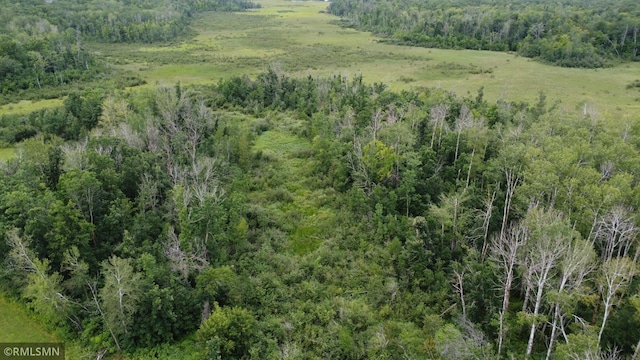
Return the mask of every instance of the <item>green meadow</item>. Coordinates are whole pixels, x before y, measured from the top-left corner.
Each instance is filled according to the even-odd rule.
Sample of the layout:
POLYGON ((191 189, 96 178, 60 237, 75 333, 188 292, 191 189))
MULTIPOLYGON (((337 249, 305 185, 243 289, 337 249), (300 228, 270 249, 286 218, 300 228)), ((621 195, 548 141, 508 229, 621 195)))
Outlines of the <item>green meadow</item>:
POLYGON ((31 100, 23 100, 17 103, 7 104, 0 106, 0 115, 9 114, 26 114, 35 111, 43 109, 62 105, 62 99, 48 99, 46 100, 33 101, 31 100))
POLYGON ((640 111, 640 91, 626 86, 640 77, 640 64, 635 63, 602 69, 576 69, 555 67, 512 54, 486 51, 431 49, 387 44, 374 35, 340 27, 337 23, 338 18, 324 13, 327 4, 323 2, 300 2, 277 0, 263 0, 261 9, 243 13, 203 13, 193 24, 194 36, 175 43, 158 46, 143 46, 127 44, 93 45, 95 49, 117 66, 136 71, 151 84, 194 83, 207 83, 228 77, 244 74, 254 76, 269 66, 274 66, 291 75, 329 76, 335 74, 350 76, 361 73, 366 81, 387 83, 394 90, 424 87, 435 87, 450 90, 460 95, 474 95, 480 87, 484 87, 484 93, 488 100, 536 101, 543 90, 550 102, 559 100, 566 111, 580 110, 586 104, 612 116, 630 116, 640 111))
POLYGON ((256 188, 261 190, 254 191, 250 197, 252 206, 268 213, 286 230, 288 237, 288 248, 292 253, 303 255, 316 249, 322 243, 321 234, 329 233, 336 215, 327 204, 333 195, 312 184, 314 163, 311 157, 313 150, 311 141, 301 136, 303 126, 300 121, 287 116, 277 115, 268 121, 268 130, 260 133, 253 144, 251 153, 265 161, 264 165, 253 170, 252 178, 256 188))
MULTIPOLYGON (((215 82, 221 79, 245 74, 255 76, 269 66, 274 66, 293 76, 321 76, 362 74, 367 82, 384 82, 394 90, 430 87, 446 89, 463 96, 474 95, 483 86, 486 99, 494 101, 500 99, 515 101, 535 102, 543 90, 550 102, 558 101, 566 111, 581 111, 585 104, 598 110, 601 114, 616 118, 636 115, 640 110, 640 91, 636 88, 628 89, 627 85, 640 78, 640 63, 629 63, 603 69, 579 69, 551 66, 513 54, 487 51, 430 49, 389 44, 374 35, 339 26, 337 17, 324 13, 326 2, 305 1, 261 0, 262 8, 242 13, 203 13, 192 23, 193 33, 170 43, 158 45, 134 44, 90 44, 91 48, 115 67, 136 72, 150 84, 199 84, 215 82)), ((23 113, 61 104, 60 99, 33 102, 28 101, 0 106, 0 114, 23 113)))
POLYGON ((88 356, 77 344, 59 339, 50 332, 46 330, 45 325, 35 317, 32 313, 28 311, 21 305, 11 300, 0 294, 0 342, 22 342, 26 343, 49 342, 63 342, 65 346, 65 359, 77 359, 88 356))

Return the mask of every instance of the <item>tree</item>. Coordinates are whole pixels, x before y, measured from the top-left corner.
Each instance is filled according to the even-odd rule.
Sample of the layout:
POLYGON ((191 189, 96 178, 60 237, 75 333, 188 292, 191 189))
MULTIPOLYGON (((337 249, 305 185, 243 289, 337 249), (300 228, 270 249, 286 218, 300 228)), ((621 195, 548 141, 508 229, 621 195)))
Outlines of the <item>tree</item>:
MULTIPOLYGON (((625 257, 630 255, 630 253, 637 241, 637 236, 640 231, 636 225, 630 210, 622 205, 612 207, 611 211, 601 217, 597 223, 593 238, 594 242, 599 244, 602 261, 606 262, 615 257, 625 257)), ((638 255, 633 255, 635 261, 638 255)))
POLYGON ((508 228, 504 236, 493 236, 491 243, 491 259, 496 262, 502 272, 502 307, 499 313, 498 350, 498 356, 500 356, 502 351, 503 342, 506 330, 505 325, 505 319, 509 305, 511 288, 516 275, 515 271, 520 257, 520 249, 527 244, 529 234, 525 225, 521 223, 512 223, 508 228))
POLYGON ((26 275, 27 281, 27 285, 24 292, 24 296, 31 301, 30 306, 37 312, 44 316, 47 320, 57 324, 65 319, 68 315, 70 308, 70 301, 62 292, 62 288, 61 284, 62 278, 58 272, 49 273, 50 271, 49 261, 47 259, 39 260, 29 247, 30 241, 19 236, 18 229, 14 228, 7 233, 7 240, 9 247, 8 259, 12 269, 19 272, 22 276, 26 275))
POLYGON ((457 247, 458 239, 461 235, 460 230, 464 225, 466 220, 464 202, 469 198, 464 189, 450 194, 441 195, 439 205, 433 204, 429 210, 432 216, 440 222, 442 235, 445 236, 445 230, 450 229, 451 233, 450 248, 451 253, 454 253, 457 247))
POLYGON ((221 307, 216 303, 214 303, 214 308, 210 316, 204 321, 197 334, 198 341, 205 346, 206 355, 210 358, 217 358, 218 355, 222 358, 241 358, 248 351, 255 329, 256 321, 251 313, 245 309, 237 307, 221 307))
POLYGON ((560 261, 560 270, 558 287, 549 298, 556 298, 553 301, 553 311, 550 336, 546 359, 550 359, 554 344, 558 335, 557 333, 558 329, 564 337, 565 341, 568 341, 564 316, 567 310, 562 307, 569 306, 576 301, 577 296, 581 290, 582 284, 588 275, 595 269, 596 261, 596 255, 591 243, 578 236, 570 243, 566 252, 560 261))
POLYGON ((129 259, 122 259, 114 255, 102 263, 102 273, 104 277, 104 286, 100 290, 101 308, 104 313, 104 319, 108 327, 114 331, 114 339, 119 335, 127 333, 131 322, 132 315, 136 310, 138 301, 141 295, 142 276, 136 272, 131 264, 129 259))
POLYGON ((602 321, 598 335, 598 340, 597 345, 599 347, 606 324, 613 307, 620 299, 621 294, 629 284, 634 276, 637 272, 636 264, 632 260, 627 257, 616 257, 605 261, 601 266, 601 271, 597 279, 597 283, 602 299, 604 307, 604 312, 602 321))
POLYGON ((554 210, 545 211, 538 208, 533 208, 528 211, 525 221, 529 232, 530 240, 526 258, 522 265, 529 268, 530 276, 525 279, 527 290, 533 291, 535 295, 531 317, 531 326, 525 355, 527 359, 532 353, 536 329, 539 322, 538 318, 543 302, 543 296, 553 278, 553 271, 566 251, 568 246, 577 235, 560 213, 554 210))
POLYGON ((510 135, 502 141, 504 145, 501 149, 497 157, 493 161, 493 165, 497 173, 504 177, 505 188, 504 191, 505 195, 503 209, 502 226, 501 224, 500 237, 504 236, 508 225, 509 218, 516 189, 521 183, 523 179, 522 171, 525 160, 526 147, 522 144, 514 143, 520 131, 516 131, 514 135, 510 135))
POLYGON ((450 104, 439 104, 432 108, 430 112, 430 122, 432 126, 432 134, 430 146, 433 149, 436 133, 438 133, 438 147, 440 147, 443 133, 448 133, 449 129, 449 124, 445 121, 449 114, 450 104))
POLYGON ((452 324, 447 324, 438 330, 435 335, 435 339, 436 347, 441 357, 447 359, 484 359, 491 358, 492 354, 489 343, 482 332, 475 328, 473 324, 464 318, 459 321, 459 328, 452 324))
POLYGON ((66 198, 72 202, 84 216, 90 224, 95 225, 96 221, 95 217, 96 209, 98 209, 100 204, 100 196, 102 192, 102 185, 93 172, 81 170, 73 170, 64 174, 60 180, 60 192, 66 196, 66 198))

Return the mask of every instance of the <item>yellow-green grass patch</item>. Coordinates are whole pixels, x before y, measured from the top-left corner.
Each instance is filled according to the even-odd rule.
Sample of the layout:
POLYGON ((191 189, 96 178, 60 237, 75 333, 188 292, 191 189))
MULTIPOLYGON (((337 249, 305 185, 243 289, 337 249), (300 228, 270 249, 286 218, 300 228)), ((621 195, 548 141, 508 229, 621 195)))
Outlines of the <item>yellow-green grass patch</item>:
POLYGON ((19 114, 27 114, 34 111, 41 110, 41 109, 54 107, 62 105, 62 99, 47 99, 45 100, 32 101, 30 100, 23 100, 17 103, 13 103, 7 104, 0 106, 0 115, 19 114))
POLYGON ((16 156, 14 148, 0 148, 0 161, 10 159, 16 156))

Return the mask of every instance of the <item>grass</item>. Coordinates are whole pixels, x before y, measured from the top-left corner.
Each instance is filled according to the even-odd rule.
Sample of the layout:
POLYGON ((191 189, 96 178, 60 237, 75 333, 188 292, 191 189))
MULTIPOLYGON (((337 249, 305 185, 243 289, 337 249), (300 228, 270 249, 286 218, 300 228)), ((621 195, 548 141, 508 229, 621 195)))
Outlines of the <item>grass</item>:
POLYGON ((43 330, 43 326, 35 319, 31 318, 23 308, 0 295, 0 322, 1 326, 0 337, 0 342, 56 342, 57 340, 54 336, 43 330))
MULTIPOLYGON (((480 87, 484 87, 485 98, 490 101, 501 99, 513 101, 537 102, 540 91, 544 91, 550 102, 560 100, 565 111, 576 112, 585 103, 595 107, 603 114, 612 118, 635 117, 640 109, 640 92, 628 88, 630 80, 640 78, 640 63, 631 63, 605 69, 573 69, 551 66, 512 54, 486 51, 431 49, 390 44, 375 36, 337 25, 337 17, 324 13, 328 3, 315 1, 260 0, 262 8, 240 13, 202 13, 192 24, 195 35, 160 45, 118 44, 87 44, 116 67, 135 72, 150 84, 173 84, 179 81, 185 84, 198 84, 215 82, 222 78, 246 74, 254 76, 273 65, 294 76, 321 76, 362 74, 366 82, 385 82, 393 90, 432 87, 442 88, 464 96, 474 96, 480 87)), ((0 106, 0 113, 26 112, 59 104, 60 99, 22 103, 0 106)))
POLYGON ((0 148, 0 161, 10 159, 14 157, 15 157, 15 149, 13 148, 0 148))
POLYGON ((258 168, 253 170, 252 177, 261 183, 251 197, 254 204, 266 210, 287 234, 288 243, 286 246, 292 254, 302 255, 312 252, 322 244, 323 239, 322 235, 331 233, 331 225, 335 218, 335 211, 327 206, 330 196, 310 182, 314 165, 309 156, 313 151, 311 143, 299 134, 301 126, 300 121, 287 117, 282 116, 271 120, 272 129, 261 133, 256 139, 252 147, 252 152, 261 154, 258 168))
MULTIPOLYGON (((0 294, 0 342, 23 342, 27 343, 44 342, 60 342, 62 341, 46 330, 43 324, 26 311, 23 307, 0 294)), ((87 356, 81 347, 72 342, 64 341, 65 345, 65 359, 79 359, 87 356)))
POLYGON ((0 106, 0 115, 19 114, 27 114, 31 112, 43 109, 62 105, 62 99, 48 99, 46 100, 33 101, 29 100, 23 100, 17 103, 13 103, 0 106))
POLYGON ((551 101, 558 99, 567 111, 577 111, 584 102, 593 105, 603 113, 612 116, 634 116, 640 108, 640 93, 627 88, 630 79, 640 78, 640 64, 633 63, 605 69, 569 69, 546 65, 533 60, 506 53, 483 51, 430 49, 389 44, 370 34, 342 28, 336 24, 336 17, 323 13, 327 5, 323 2, 299 2, 279 0, 261 0, 262 9, 241 13, 204 13, 192 23, 197 36, 178 43, 160 46, 100 45, 99 50, 128 69, 135 69, 150 83, 207 83, 226 77, 244 74, 255 75, 274 64, 292 75, 328 76, 334 74, 352 75, 362 73, 366 82, 385 82, 393 91, 421 87, 436 87, 472 96, 483 86, 485 97, 492 102, 498 99, 535 102, 543 90, 551 101))

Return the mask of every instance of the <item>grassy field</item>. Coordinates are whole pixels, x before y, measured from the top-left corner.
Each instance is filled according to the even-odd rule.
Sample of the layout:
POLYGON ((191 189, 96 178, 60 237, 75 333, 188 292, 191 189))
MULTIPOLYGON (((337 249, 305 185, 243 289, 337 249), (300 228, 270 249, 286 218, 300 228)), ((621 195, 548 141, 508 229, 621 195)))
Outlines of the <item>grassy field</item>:
MULTIPOLYGON (((28 343, 41 342, 62 342, 57 337, 46 331, 44 325, 38 321, 38 319, 33 317, 20 305, 6 298, 0 293, 0 342, 24 342, 28 343)), ((87 354, 76 344, 64 341, 65 345, 65 359, 77 359, 87 357, 87 354)))
POLYGON ((488 100, 500 99, 535 102, 541 90, 545 92, 550 101, 560 100, 567 111, 574 111, 586 103, 611 116, 636 116, 640 107, 640 91, 626 89, 627 84, 640 77, 640 63, 627 64, 605 69, 572 69, 550 66, 511 54, 483 51, 430 49, 386 44, 373 35, 343 28, 335 24, 336 17, 323 13, 327 3, 274 0, 261 0, 262 9, 244 13, 204 13, 193 24, 197 36, 180 42, 161 46, 114 45, 98 45, 95 49, 124 68, 135 70, 150 83, 206 83, 230 76, 244 74, 255 75, 269 66, 276 66, 288 73, 295 75, 325 76, 334 74, 351 75, 362 73, 366 81, 387 83, 394 90, 426 86, 447 89, 462 95, 474 95, 482 85, 488 100))
MULTIPOLYGON (((314 1, 259 0, 262 8, 242 13, 203 13, 192 23, 196 35, 162 45, 118 44, 90 44, 91 48, 117 67, 135 71, 150 84, 207 83, 231 76, 246 74, 255 75, 270 66, 275 66, 287 73, 300 76, 326 76, 334 74, 349 76, 362 73, 367 82, 384 82, 394 90, 422 87, 436 87, 453 91, 462 96, 473 95, 483 86, 486 99, 493 101, 499 99, 534 102, 543 90, 550 102, 560 100, 565 110, 572 112, 580 109, 586 103, 612 118, 635 117, 640 111, 640 90, 625 88, 633 81, 640 78, 640 63, 625 64, 608 69, 573 69, 554 67, 512 54, 483 51, 430 49, 387 44, 370 34, 342 28, 336 24, 338 18, 325 13, 327 3, 314 1)), ((39 102, 23 102, 0 107, 0 113, 21 113, 61 104, 59 100, 46 100, 39 102)))

